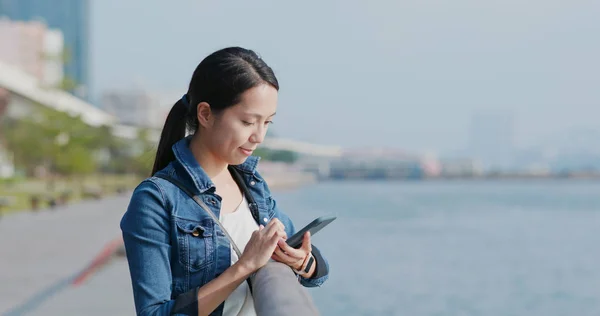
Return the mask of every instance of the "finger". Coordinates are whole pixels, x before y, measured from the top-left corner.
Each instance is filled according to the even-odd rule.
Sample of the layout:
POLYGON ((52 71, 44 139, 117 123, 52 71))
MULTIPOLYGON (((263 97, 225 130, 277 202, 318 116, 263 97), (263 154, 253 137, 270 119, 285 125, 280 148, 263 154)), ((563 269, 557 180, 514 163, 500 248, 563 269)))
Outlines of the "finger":
POLYGON ((285 231, 280 230, 280 226, 276 223, 272 224, 273 223, 269 223, 267 226, 265 234, 268 236, 271 236, 277 232, 280 236, 281 236, 285 235, 285 231))
POLYGON ((277 223, 276 219, 272 219, 274 220, 269 221, 264 228, 268 231, 274 229, 272 228, 277 228, 277 223))
MULTIPOLYGON (((276 230, 271 234, 273 235, 266 235, 269 241, 269 246, 274 245, 276 246, 279 240, 282 239, 282 233, 277 230, 276 230)), ((271 251, 274 251, 274 247, 273 250, 271 251)))
POLYGON ((268 255, 272 255, 277 247, 277 243, 280 238, 279 236, 275 235, 268 237, 270 236, 263 235, 263 239, 261 249, 268 255))
POLYGON ((310 231, 309 233, 308 231, 304 234, 303 239, 302 248, 307 254, 311 252, 312 250, 310 231))
POLYGON ((273 254, 277 256, 280 260, 282 262, 288 264, 294 263, 295 262, 299 260, 286 254, 278 247, 276 247, 274 252, 273 254))
POLYGON ((283 225, 283 223, 277 218, 273 218, 270 223, 273 223, 273 225, 276 225, 280 230, 285 231, 285 225, 283 225))
POLYGON ((274 252, 272 256, 273 259, 277 261, 285 264, 295 269, 299 269, 302 265, 303 261, 303 258, 298 259, 290 256, 286 254, 278 247, 276 247, 274 252))
POLYGON ((279 225, 281 223, 278 218, 274 217, 269 221, 270 222, 266 225, 279 225))
POLYGON ((287 239, 287 234, 285 230, 285 226, 283 224, 279 219, 275 218, 273 219, 276 223, 276 224, 281 232, 282 232, 286 235, 282 238, 287 239))
POLYGON ((289 257, 294 259, 295 261, 300 260, 305 258, 307 254, 301 249, 293 249, 295 248, 289 246, 286 242, 282 240, 278 242, 278 249, 280 249, 282 253, 287 254, 285 255, 289 257))
POLYGON ((280 241, 285 241, 286 237, 286 233, 283 231, 281 231, 277 230, 275 234, 279 237, 280 241))
POLYGON ((279 256, 275 253, 273 253, 271 257, 274 260, 278 262, 279 262, 283 263, 287 265, 287 263, 279 256))
POLYGON ((280 230, 285 231, 285 226, 282 222, 278 220, 278 225, 280 228, 280 230))

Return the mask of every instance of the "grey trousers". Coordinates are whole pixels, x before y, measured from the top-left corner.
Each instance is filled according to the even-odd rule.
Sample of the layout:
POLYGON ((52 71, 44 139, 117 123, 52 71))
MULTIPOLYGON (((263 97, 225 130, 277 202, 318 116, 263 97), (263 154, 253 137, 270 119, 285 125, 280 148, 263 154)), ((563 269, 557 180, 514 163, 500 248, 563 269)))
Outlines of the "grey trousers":
POLYGON ((300 284, 294 272, 287 265, 277 262, 271 261, 259 270, 252 279, 254 304, 258 316, 277 316, 281 315, 292 316, 300 315, 305 316, 320 315, 314 303, 310 294, 305 287, 300 284))

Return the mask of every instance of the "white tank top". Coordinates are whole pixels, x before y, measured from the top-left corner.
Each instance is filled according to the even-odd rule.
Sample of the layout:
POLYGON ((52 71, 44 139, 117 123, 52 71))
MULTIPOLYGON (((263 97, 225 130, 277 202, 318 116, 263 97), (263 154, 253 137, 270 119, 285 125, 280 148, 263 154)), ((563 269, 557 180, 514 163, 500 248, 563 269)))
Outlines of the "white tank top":
MULTIPOLYGON (((219 219, 238 247, 243 252, 253 232, 259 228, 250 211, 247 200, 244 195, 241 203, 234 212, 226 214, 221 213, 219 219)), ((245 280, 239 287, 235 289, 225 301, 223 313, 223 316, 255 316, 256 314, 252 297, 249 288, 248 284, 245 280)), ((234 264, 239 259, 231 246, 231 264, 234 264)))

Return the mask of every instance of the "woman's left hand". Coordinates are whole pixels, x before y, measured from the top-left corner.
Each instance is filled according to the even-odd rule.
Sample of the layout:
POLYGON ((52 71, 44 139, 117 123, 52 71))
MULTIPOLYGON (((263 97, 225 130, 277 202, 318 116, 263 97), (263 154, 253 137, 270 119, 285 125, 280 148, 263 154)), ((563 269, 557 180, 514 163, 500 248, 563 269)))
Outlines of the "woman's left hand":
MULTIPOLYGON (((283 240, 279 240, 278 247, 276 247, 272 257, 273 260, 283 263, 289 266, 293 269, 297 271, 304 269, 304 264, 309 255, 311 255, 312 248, 310 238, 310 232, 306 232, 303 237, 303 242, 301 248, 296 249, 290 246, 283 240)), ((302 275, 306 277, 308 276, 302 275)))

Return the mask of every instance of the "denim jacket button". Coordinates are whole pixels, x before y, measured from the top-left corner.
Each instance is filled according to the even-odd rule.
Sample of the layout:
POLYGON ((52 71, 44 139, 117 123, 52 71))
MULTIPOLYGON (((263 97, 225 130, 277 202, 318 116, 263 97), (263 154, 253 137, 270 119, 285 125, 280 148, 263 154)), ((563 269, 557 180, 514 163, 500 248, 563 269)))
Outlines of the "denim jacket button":
POLYGON ((252 186, 253 186, 257 183, 255 181, 251 181, 250 184, 252 186))
POLYGON ((199 233, 198 229, 194 229, 196 230, 193 230, 192 234, 194 237, 198 237, 200 233, 199 233))
POLYGON ((266 223, 268 222, 268 218, 266 217, 262 219, 264 220, 263 221, 266 223))

